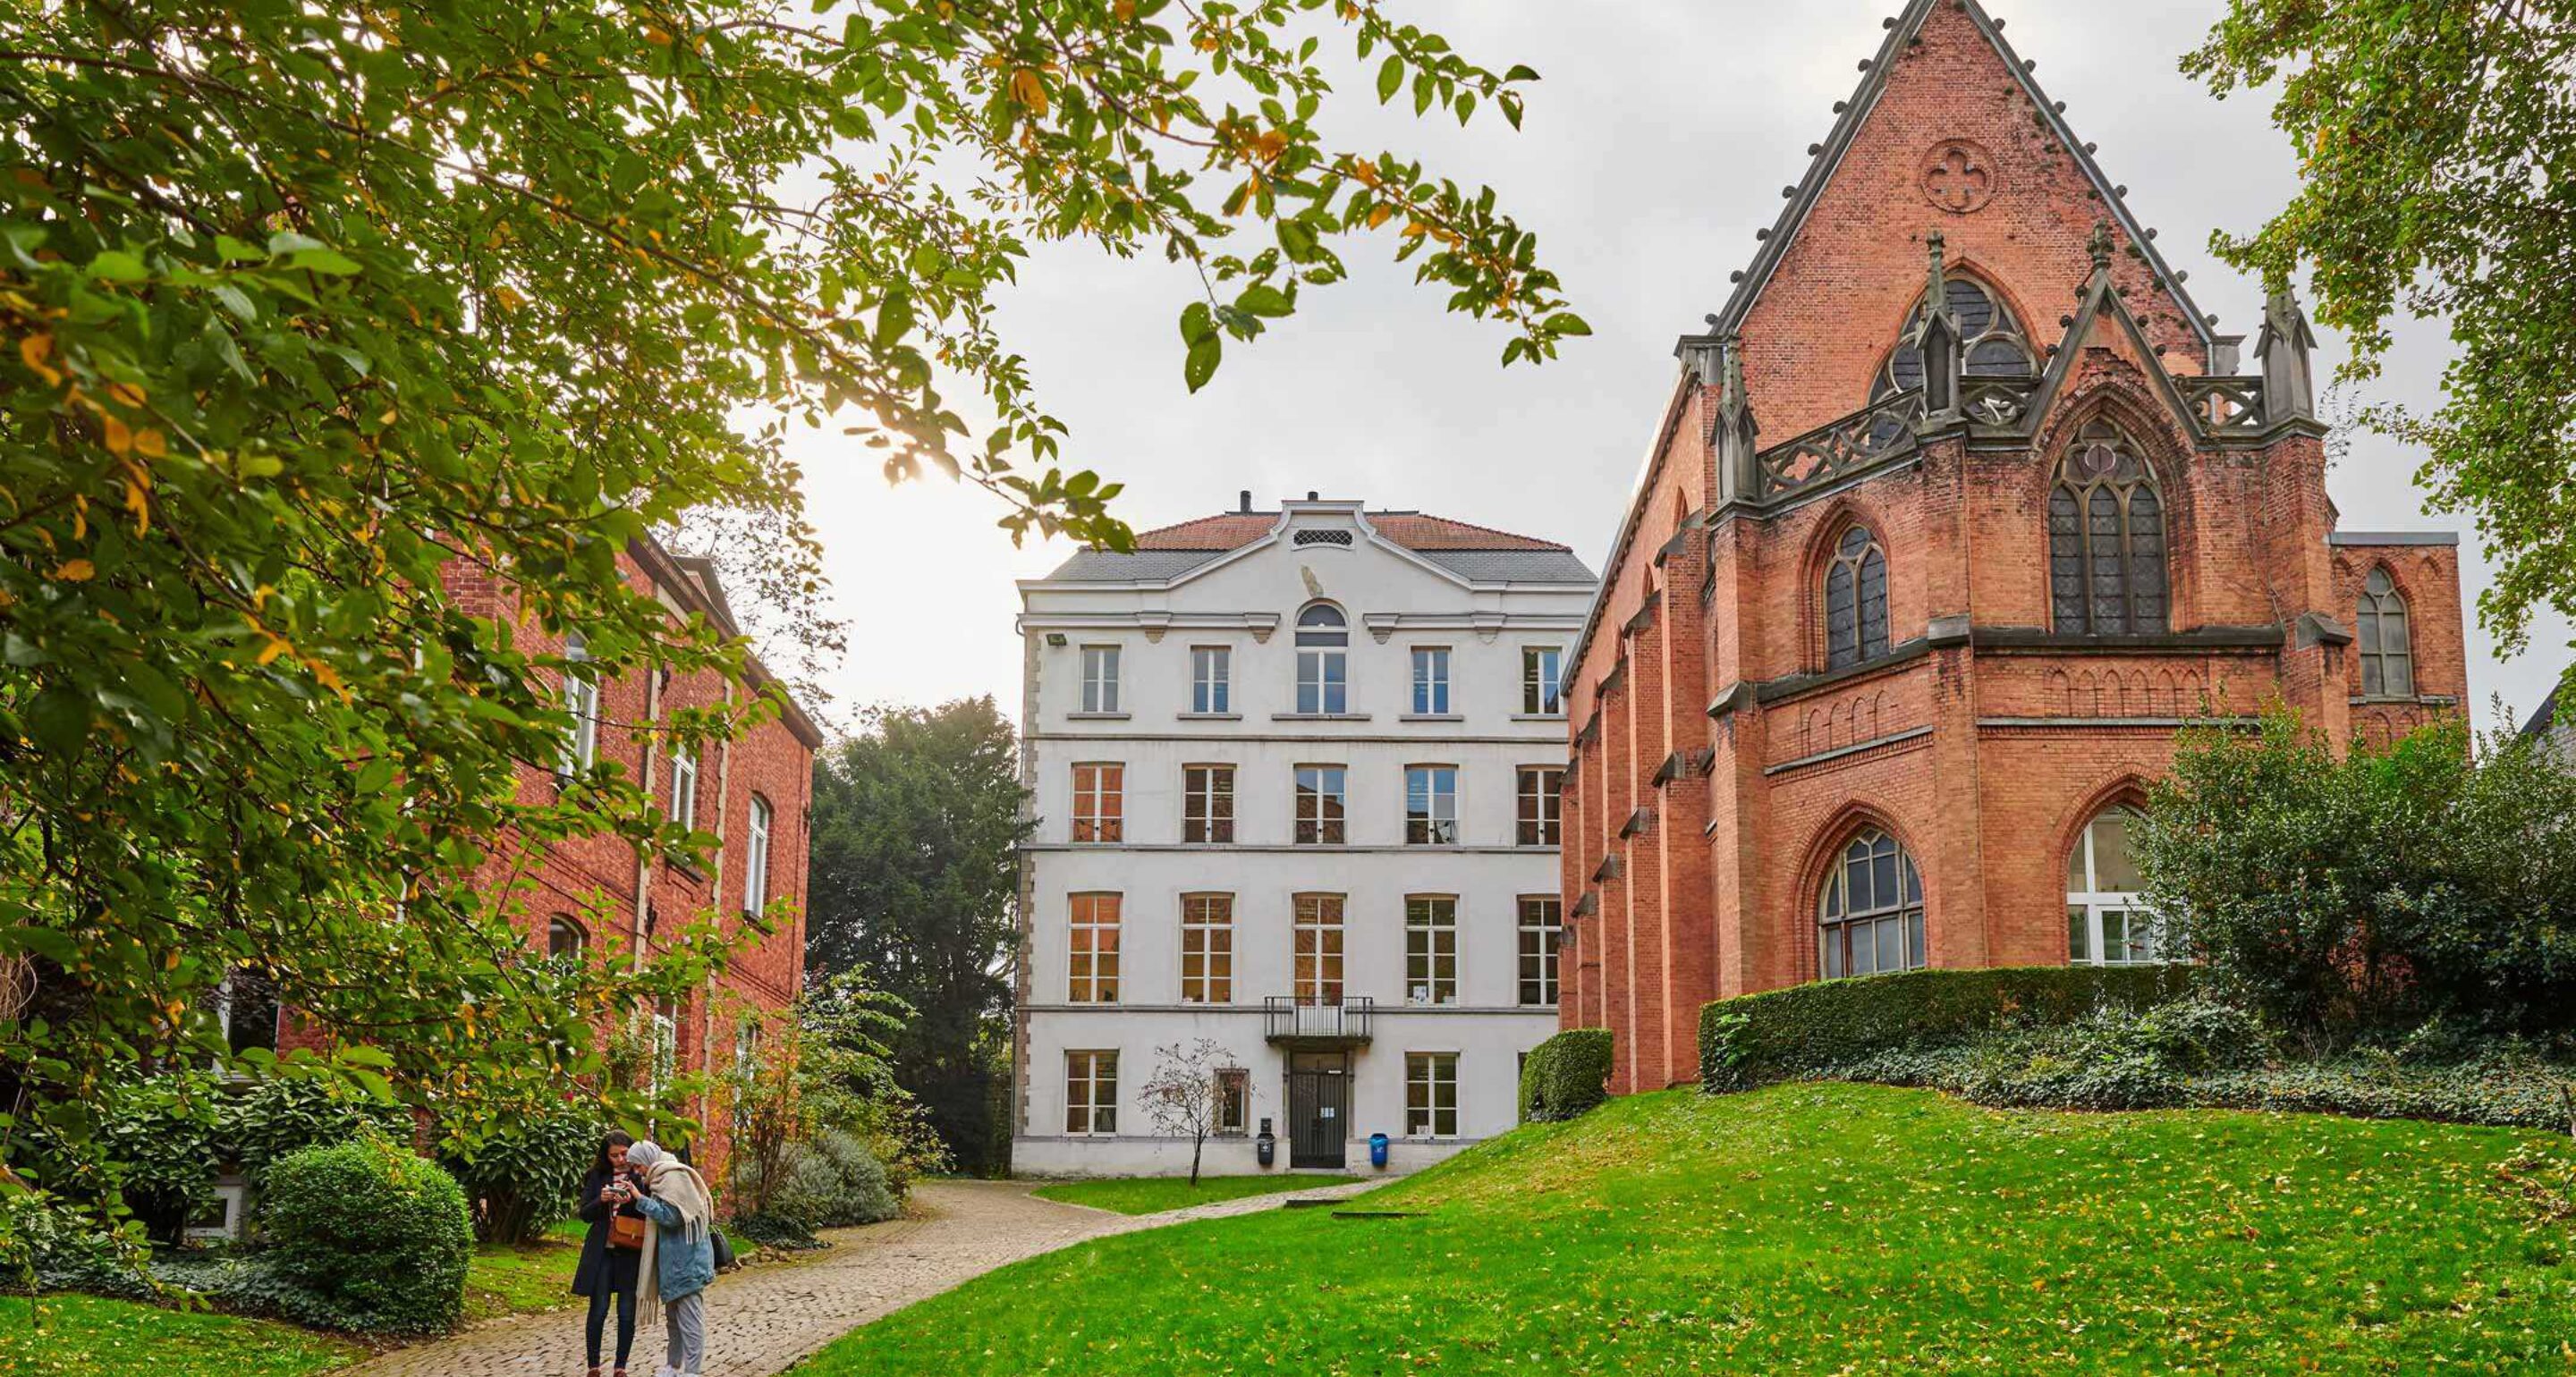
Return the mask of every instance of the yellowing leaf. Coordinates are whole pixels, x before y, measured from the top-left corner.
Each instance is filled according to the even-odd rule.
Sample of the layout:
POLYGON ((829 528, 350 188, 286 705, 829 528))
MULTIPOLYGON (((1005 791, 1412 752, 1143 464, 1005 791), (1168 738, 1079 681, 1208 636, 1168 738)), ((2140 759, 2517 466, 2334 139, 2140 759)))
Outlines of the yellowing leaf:
POLYGON ((133 442, 134 451, 148 458, 158 459, 166 457, 168 452, 166 438, 158 429, 147 428, 136 433, 133 442))
POLYGON ((89 559, 73 558, 64 561, 55 568, 52 577, 59 581, 82 582, 91 580, 95 575, 94 565, 89 559))
POLYGON ((19 350, 22 362, 48 386, 58 386, 65 376, 46 362, 51 354, 54 341, 52 336, 48 333, 27 336, 20 339, 19 350))
POLYGON ((1011 89, 1014 101, 1042 115, 1048 109, 1048 98, 1043 80, 1033 68, 1022 67, 1016 70, 1011 78, 1011 89))
POLYGON ((128 454, 133 446, 133 436, 130 428, 116 416, 108 414, 102 416, 105 445, 111 453, 120 456, 128 454))
POLYGON ((290 651, 291 647, 285 640, 272 636, 267 640, 254 662, 259 666, 265 666, 290 651))

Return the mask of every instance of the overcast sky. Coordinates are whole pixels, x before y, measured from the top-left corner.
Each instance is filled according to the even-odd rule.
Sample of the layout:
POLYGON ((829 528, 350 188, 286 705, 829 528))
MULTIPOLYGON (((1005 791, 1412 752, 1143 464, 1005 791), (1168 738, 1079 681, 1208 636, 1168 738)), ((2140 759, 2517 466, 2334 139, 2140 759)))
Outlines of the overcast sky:
MULTIPOLYGON (((1620 0, 1616 4, 1441 0, 1393 6, 1496 69, 1524 61, 1541 71, 1521 133, 1481 114, 1468 131, 1379 108, 1363 75, 1342 78, 1332 128, 1363 149, 1417 150, 1448 176, 1497 188, 1596 332, 1544 367, 1499 367, 1500 330, 1442 310, 1442 296, 1383 259, 1392 239, 1345 244, 1350 281, 1302 296, 1300 313, 1251 346, 1231 345, 1216 381, 1194 397, 1184 389, 1176 318, 1194 282, 1157 258, 1122 263, 1082 245, 1041 246, 1003 301, 1002 321, 1049 407, 1071 427, 1068 457, 1127 485, 1117 510, 1139 530, 1229 508, 1244 487, 1264 506, 1313 490, 1564 541, 1599 569, 1674 376, 1673 341, 1717 308, 1780 207, 1780 188, 1799 179, 1899 0, 1620 0)), ((1991 0, 2014 45, 2116 182, 2225 333, 2254 336, 2261 291, 2205 251, 2211 230, 2249 231, 2292 193, 2295 163, 2262 97, 2217 102, 2176 68, 2224 8, 2223 0, 1991 0)), ((927 703, 989 692, 1016 713, 1020 656, 1015 579, 1047 573, 1070 547, 1012 548, 991 497, 937 478, 888 489, 865 451, 816 435, 799 454, 850 646, 828 714, 839 722, 870 702, 927 703)), ((2465 520, 2427 515, 2413 475, 2421 456, 2365 432, 2328 478, 2346 530, 2460 529, 2468 598, 2487 586, 2487 565, 2465 520)), ((2526 712, 2553 681, 2569 637, 2555 620, 2536 625, 2532 651, 2502 662, 2469 615, 2470 691, 2482 727, 2493 695, 2526 712)), ((2449 345, 2438 326, 2410 327, 2370 398, 2434 403, 2449 345)), ((2326 338, 2319 375, 2344 357, 2341 339, 2326 338)))

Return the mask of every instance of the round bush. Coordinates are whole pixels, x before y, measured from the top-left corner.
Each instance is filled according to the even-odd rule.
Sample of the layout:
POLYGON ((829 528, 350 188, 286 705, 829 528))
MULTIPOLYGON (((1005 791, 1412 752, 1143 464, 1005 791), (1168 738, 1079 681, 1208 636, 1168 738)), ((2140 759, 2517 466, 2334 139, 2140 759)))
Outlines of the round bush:
POLYGON ((839 1227, 872 1223, 897 1217, 901 1211, 891 1189, 886 1169, 859 1138, 843 1131, 828 1129, 816 1133, 808 1146, 807 1160, 827 1164, 833 1184, 816 1211, 820 1227, 839 1227))
POLYGON ((483 1242, 523 1243, 537 1241, 549 1227, 572 1215, 579 1206, 579 1189, 596 1154, 601 1126, 588 1115, 569 1108, 531 1117, 483 1135, 473 1146, 446 1154, 440 1162, 470 1195, 477 1238, 483 1242))
POLYGON ((279 1299, 289 1318, 308 1325, 371 1334, 429 1335, 453 1329, 461 1316, 465 1278, 472 1242, 466 1197, 454 1179, 435 1164, 381 1138, 370 1136, 344 1144, 295 1152, 270 1166, 261 1203, 277 1273, 295 1289, 279 1299))

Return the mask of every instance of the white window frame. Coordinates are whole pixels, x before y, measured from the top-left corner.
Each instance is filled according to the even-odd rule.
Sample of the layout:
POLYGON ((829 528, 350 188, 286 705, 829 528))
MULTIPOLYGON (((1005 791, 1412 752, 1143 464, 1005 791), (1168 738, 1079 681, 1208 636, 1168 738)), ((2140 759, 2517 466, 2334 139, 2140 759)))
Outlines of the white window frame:
POLYGON ((1417 894, 1405 896, 1405 988, 1407 1004, 1422 1006, 1446 1006, 1458 1003, 1461 980, 1457 935, 1457 896, 1445 894, 1417 894))
POLYGON ((562 695, 564 706, 574 719, 569 729, 559 773, 573 775, 585 772, 596 763, 600 687, 587 671, 576 671, 571 664, 587 662, 586 639, 575 631, 566 637, 563 653, 568 663, 562 679, 562 695))
POLYGON ((1087 715, 1107 715, 1121 712, 1122 647, 1117 645, 1086 645, 1080 648, 1082 685, 1080 711, 1087 715))
POLYGON ((1515 773, 1516 790, 1514 824, 1514 841, 1516 846, 1539 848, 1557 847, 1562 845, 1562 786, 1566 771, 1563 766, 1519 766, 1515 773), (1522 801, 1536 799, 1535 839, 1523 839, 1519 806, 1522 801))
POLYGON ((1461 1119, 1459 1103, 1459 1053, 1452 1051, 1407 1051, 1406 1059, 1405 1137, 1410 1140, 1438 1140, 1458 1137, 1461 1119), (1414 1097, 1417 1088, 1423 1091, 1422 1103, 1418 1108, 1414 1097), (1446 1114, 1445 1130, 1441 1119, 1446 1114))
POLYGON ((1236 766, 1225 763, 1184 765, 1183 843, 1188 844, 1232 844, 1236 839, 1238 797, 1235 786, 1236 766), (1224 816, 1220 818, 1215 810, 1220 797, 1226 802, 1224 816), (1200 827, 1200 835, 1194 839, 1189 833, 1193 823, 1200 827), (1216 835, 1221 823, 1225 836, 1216 835))
POLYGON ((698 774, 697 758, 690 743, 674 740, 670 752, 670 786, 669 819, 687 830, 695 830, 695 817, 697 808, 698 774))
POLYGON ((1518 939, 1517 997, 1520 1007, 1557 1007, 1562 997, 1557 947, 1563 930, 1563 908, 1561 895, 1520 895, 1516 901, 1516 928, 1518 939), (1540 998, 1532 999, 1533 985, 1540 998))
POLYGON ((2113 891, 2100 888, 2100 868, 2094 844, 2094 829, 2114 814, 2125 815, 2133 828, 2138 820, 2135 809, 2117 805, 2094 815, 2079 833, 2069 857, 2069 888, 2067 896, 2070 964, 2106 966, 2154 964, 2164 960, 2154 919, 2140 891, 2113 891), (2114 960, 2109 939, 2115 927, 2119 933, 2121 956, 2114 960), (2075 873, 2080 864, 2080 883, 2075 873))
POLYGON ((1111 1006, 1121 1003, 1123 893, 1087 891, 1067 895, 1067 934, 1066 1003, 1111 1006), (1108 916, 1105 921, 1100 916, 1105 905, 1108 916))
POLYGON ((1194 892, 1181 895, 1181 923, 1180 1002, 1187 1004, 1224 1005, 1233 1003, 1234 973, 1234 896, 1230 893, 1194 892), (1218 958, 1223 958, 1223 975, 1217 972, 1218 958), (1197 974, 1192 975, 1192 961, 1197 961, 1197 974))
POLYGON ((1075 762, 1072 767, 1073 803, 1068 836, 1070 841, 1084 845, 1112 845, 1124 842, 1124 762, 1075 762), (1107 802, 1116 800, 1116 814, 1105 811, 1107 802), (1116 771, 1115 787, 1111 784, 1105 771, 1116 771), (1091 771, 1089 788, 1084 785, 1084 771, 1091 771))
POLYGON ((769 898, 770 853, 774 814, 773 806, 762 796, 754 792, 751 796, 746 830, 743 875, 743 912, 756 915, 764 911, 769 898))
POLYGON ((1348 767, 1337 765, 1311 764, 1292 767, 1292 844, 1303 846, 1341 846, 1349 843, 1348 767), (1313 796, 1316 800, 1316 815, 1311 821, 1313 840, 1305 839, 1297 829, 1310 824, 1294 816, 1309 773, 1314 776, 1313 796), (1327 801, 1337 805, 1337 816, 1328 819, 1325 814, 1327 801), (1328 824, 1340 833, 1330 841, 1324 837, 1328 824))
POLYGON ((1523 645, 1522 715, 1562 717, 1564 712, 1562 697, 1562 646, 1523 645))
POLYGON ((1448 646, 1417 646, 1411 651, 1411 713, 1417 716, 1448 716, 1451 711, 1451 652, 1448 646))
POLYGON ((1107 1137, 1116 1135, 1119 1053, 1114 1049, 1069 1049, 1065 1052, 1066 1084, 1066 1134, 1071 1137, 1107 1137), (1077 1075, 1077 1058, 1082 1069, 1077 1075))
POLYGON ((1347 898, 1342 893, 1307 891, 1292 895, 1292 998, 1298 1005, 1339 1006, 1347 999, 1347 898), (1311 968, 1300 968, 1298 945, 1308 933, 1313 933, 1311 968), (1311 900, 1313 918, 1308 917, 1311 900))
POLYGON ((1191 714, 1203 716, 1227 715, 1231 713, 1231 648, 1226 646, 1194 646, 1191 651, 1192 667, 1191 714))
POLYGON ((1460 841, 1457 766, 1421 764, 1405 766, 1405 843, 1410 846, 1457 846, 1460 841), (1422 776, 1422 838, 1416 839, 1416 775, 1422 776))

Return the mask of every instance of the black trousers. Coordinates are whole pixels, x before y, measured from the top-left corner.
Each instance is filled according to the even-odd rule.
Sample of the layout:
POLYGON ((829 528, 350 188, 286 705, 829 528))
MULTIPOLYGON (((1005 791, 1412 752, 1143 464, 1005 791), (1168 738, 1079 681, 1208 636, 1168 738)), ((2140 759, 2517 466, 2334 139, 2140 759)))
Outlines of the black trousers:
POLYGON ((614 1297, 617 1322, 616 1367, 622 1368, 628 1365, 635 1329, 636 1294, 632 1289, 612 1289, 604 1276, 590 1297, 586 1331, 588 1366, 596 1368, 601 1365, 602 1339, 611 1298, 614 1297))

